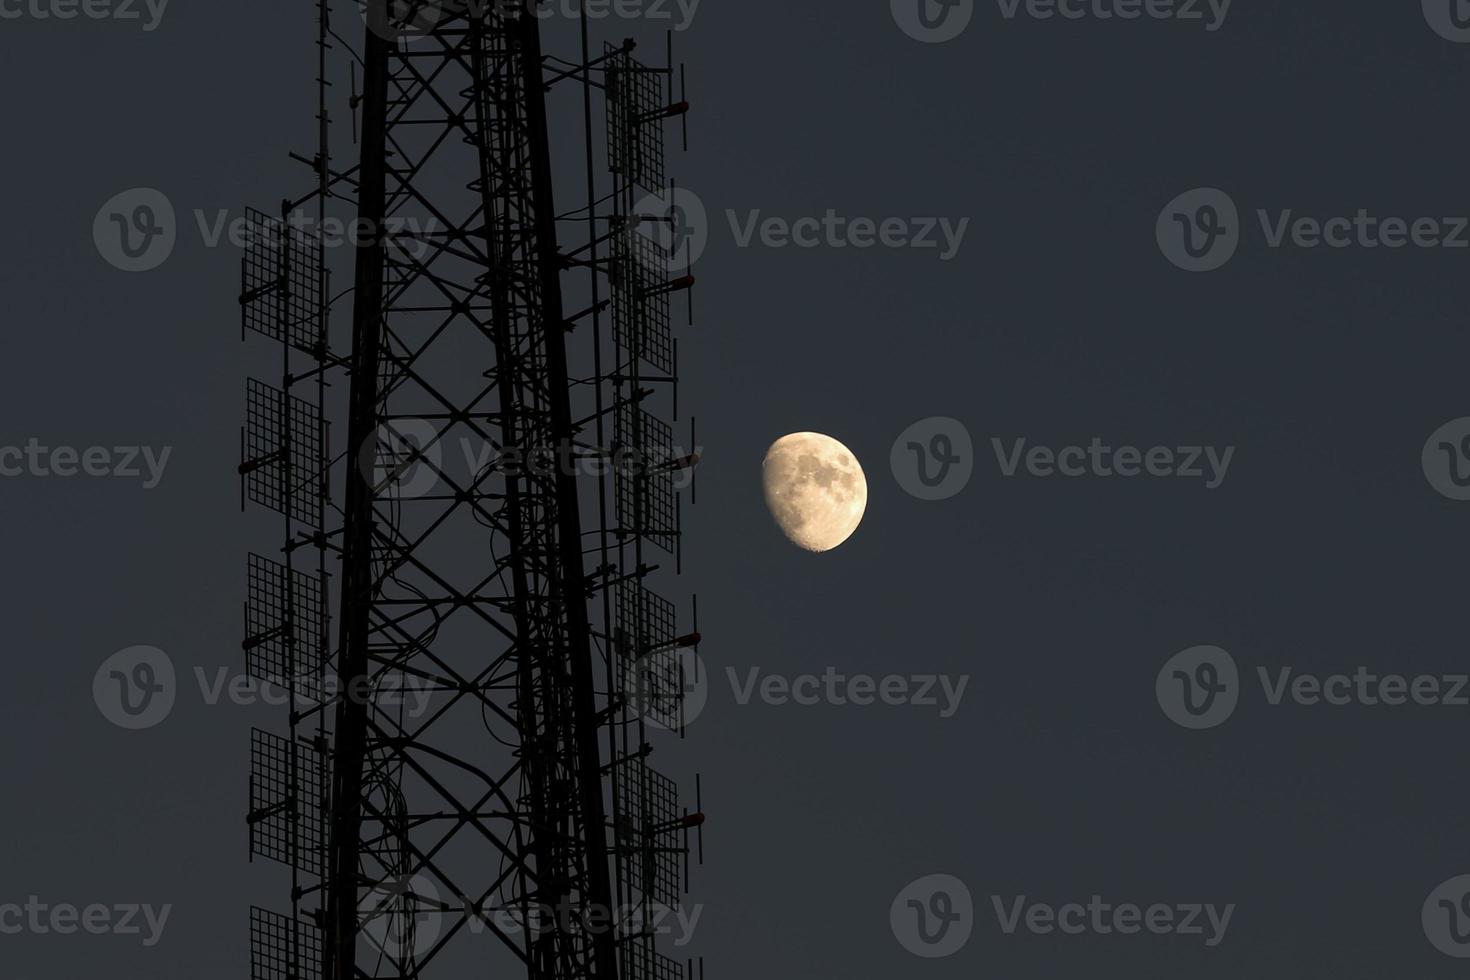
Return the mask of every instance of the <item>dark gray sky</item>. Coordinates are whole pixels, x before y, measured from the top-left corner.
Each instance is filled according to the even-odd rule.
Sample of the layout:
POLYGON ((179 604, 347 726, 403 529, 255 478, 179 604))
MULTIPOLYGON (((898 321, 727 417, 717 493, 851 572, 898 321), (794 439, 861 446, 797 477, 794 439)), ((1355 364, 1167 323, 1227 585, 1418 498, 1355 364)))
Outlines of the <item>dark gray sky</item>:
MULTIPOLYGON (((1270 248, 1255 213, 1448 219, 1465 215, 1463 93, 1470 89, 1470 49, 1437 36, 1417 5, 1235 2, 1224 21, 1037 19, 978 0, 968 29, 946 44, 922 44, 899 30, 888 4, 704 3, 677 44, 690 69, 691 153, 669 163, 711 215, 693 329, 682 332, 683 390, 705 450, 698 508, 686 509, 685 588, 699 590, 710 701, 667 768, 705 774, 707 860, 689 900, 705 905, 692 945, 714 977, 929 976, 1452 977, 1461 968, 1426 939, 1420 907, 1442 881, 1470 871, 1457 769, 1467 707, 1269 704, 1256 672, 1450 674, 1465 672, 1462 537, 1470 507, 1434 492, 1419 452, 1436 427, 1465 415, 1464 248, 1270 248), (772 439, 807 428, 842 439, 865 465, 872 500, 853 539, 823 556, 798 551, 772 525, 761 498, 760 459, 772 439), (1110 445, 1235 447, 1226 480, 1003 477, 990 442, 1085 446, 1095 436, 1110 445), (936 249, 739 247, 725 212, 797 220, 831 210, 849 218, 969 218, 958 255, 942 262, 936 249), (1005 934, 991 899, 1061 904, 1234 904, 1226 936, 1005 934), (917 705, 740 704, 725 672, 797 675, 969 675, 957 714, 917 705), (1239 707, 1219 728, 1191 732, 1169 721, 1155 696, 1155 677, 1173 654, 1204 643, 1227 649, 1240 668, 1239 707), (1242 241, 1223 269, 1188 274, 1167 262, 1154 238, 1161 207, 1198 186, 1223 189, 1239 209, 1242 241), (927 503, 903 491, 887 462, 898 433, 933 415, 959 419, 975 442, 974 478, 950 499, 927 503), (950 957, 915 959, 890 930, 890 903, 915 878, 955 875, 975 897, 974 935, 950 957)), ((283 897, 279 868, 245 861, 247 732, 279 721, 275 708, 204 704, 192 671, 238 671, 243 562, 266 519, 239 513, 235 468, 243 376, 273 370, 265 346, 239 344, 237 250, 203 243, 192 212, 271 206, 307 175, 285 152, 311 148, 313 28, 304 5, 264 0, 245 8, 174 0, 151 32, 139 21, 0 18, 8 226, 0 272, 6 311, 0 445, 172 447, 162 480, 25 476, 0 479, 6 522, 7 682, 2 685, 0 902, 173 906, 157 946, 129 936, 0 935, 0 980, 246 977, 246 908, 283 897), (170 718, 141 733, 109 725, 91 698, 93 672, 114 652, 143 643, 165 649, 185 680, 170 718), (100 258, 91 225, 104 201, 134 186, 162 190, 181 218, 175 253, 156 271, 127 275, 100 258)), ((660 42, 646 21, 605 30, 660 42)))

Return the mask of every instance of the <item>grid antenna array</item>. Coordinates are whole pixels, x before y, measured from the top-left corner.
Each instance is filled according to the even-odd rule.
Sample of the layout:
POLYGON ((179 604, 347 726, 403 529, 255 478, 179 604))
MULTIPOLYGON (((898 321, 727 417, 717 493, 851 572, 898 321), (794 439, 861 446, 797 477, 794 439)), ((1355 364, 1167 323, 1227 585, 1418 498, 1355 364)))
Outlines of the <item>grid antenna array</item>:
POLYGON ((641 715, 671 730, 680 729, 685 685, 684 671, 679 649, 674 646, 676 612, 672 603, 635 581, 628 581, 619 585, 617 609, 617 644, 620 656, 623 695, 641 715))
POLYGON ((635 935, 628 938, 623 945, 623 967, 626 980, 685 980, 685 972, 675 960, 658 952, 654 947, 651 936, 635 935))
MULTIPOLYGON (((281 736, 255 729, 251 732, 248 826, 249 854, 288 866, 292 884, 289 915, 252 906, 249 929, 252 980, 322 980, 326 943, 319 923, 307 919, 302 901, 325 870, 329 765, 319 740, 309 743, 297 733, 302 721, 323 710, 328 630, 325 512, 327 495, 326 367, 335 362, 327 348, 329 276, 321 237, 300 227, 293 204, 282 206, 289 221, 247 208, 239 295, 242 335, 257 334, 280 345, 283 388, 247 379, 245 423, 241 430, 241 508, 249 501, 280 515, 284 541, 279 562, 252 552, 247 558, 243 648, 248 676, 287 690, 289 734, 281 736), (315 400, 300 397, 299 388, 315 388, 315 400), (311 366, 297 374, 295 369, 304 354, 311 366)), ((318 0, 318 52, 326 58, 331 0, 318 0)), ((329 154, 325 109, 318 153, 321 197, 325 195, 329 154)))
POLYGON ((629 357, 645 361, 660 371, 671 375, 675 369, 669 291, 665 288, 674 251, 664 244, 657 230, 663 219, 655 215, 633 215, 624 229, 616 235, 612 269, 613 334, 615 342, 629 357))
POLYGON ((606 72, 608 157, 610 170, 647 189, 658 190, 664 186, 664 121, 668 108, 663 92, 665 73, 645 66, 632 56, 628 49, 607 44, 604 49, 606 72))
POLYGON ((251 854, 284 864, 309 874, 322 874, 326 830, 323 803, 326 786, 326 769, 321 753, 315 748, 257 729, 252 731, 249 827, 251 854))
MULTIPOLYGON (((677 902, 687 881, 690 830, 702 827, 704 816, 681 809, 676 784, 647 765, 656 731, 683 733, 686 717, 686 669, 698 670, 698 630, 677 639, 674 605, 645 586, 650 548, 674 554, 679 568, 681 533, 676 476, 698 463, 699 451, 675 459, 671 423, 658 413, 658 405, 670 405, 678 418, 678 346, 672 335, 672 295, 693 289, 693 275, 675 267, 686 223, 677 189, 666 185, 663 126, 688 112, 688 102, 672 101, 672 34, 667 68, 652 68, 632 57, 632 44, 605 48, 608 167, 615 176, 608 267, 617 368, 612 426, 613 492, 620 568, 627 574, 613 585, 615 612, 612 648, 619 694, 618 748, 614 766, 614 815, 620 896, 643 914, 637 920, 677 902)), ((625 980, 682 980, 678 963, 657 951, 657 935, 647 929, 625 936, 619 950, 625 980)))
POLYGON ((667 552, 673 553, 678 532, 674 485, 674 471, 668 467, 673 460, 672 429, 667 423, 630 401, 619 402, 616 414, 613 452, 622 462, 615 470, 616 514, 623 534, 640 535, 667 552))
POLYGON ((320 980, 323 943, 320 929, 310 923, 257 907, 251 907, 250 915, 251 980, 320 980))
POLYGON ((246 422, 243 435, 242 460, 239 470, 243 480, 245 498, 319 530, 323 520, 323 503, 316 491, 324 465, 324 438, 320 411, 317 406, 255 379, 247 379, 246 422))
POLYGON ((322 309, 323 244, 320 236, 249 207, 246 211, 244 256, 242 260, 242 291, 240 297, 243 328, 291 345, 302 352, 318 352, 321 348, 320 330, 322 309))
POLYGON ((653 904, 668 906, 677 902, 682 889, 681 860, 684 850, 676 846, 675 837, 683 831, 676 784, 635 757, 625 761, 618 769, 620 799, 623 804, 619 822, 620 838, 619 857, 625 866, 628 880, 653 904))
POLYGON ((324 627, 325 604, 321 582, 314 576, 252 553, 247 560, 247 596, 245 610, 245 649, 248 675, 318 701, 322 699, 321 679, 323 654, 319 646, 324 627))

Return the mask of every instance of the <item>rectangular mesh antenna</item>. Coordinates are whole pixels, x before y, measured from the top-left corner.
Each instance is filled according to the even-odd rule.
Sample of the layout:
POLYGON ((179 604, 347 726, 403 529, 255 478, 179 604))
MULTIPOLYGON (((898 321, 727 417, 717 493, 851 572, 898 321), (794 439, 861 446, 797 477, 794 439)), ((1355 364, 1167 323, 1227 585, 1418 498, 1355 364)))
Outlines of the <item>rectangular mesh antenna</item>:
POLYGON ((661 189, 665 183, 663 113, 666 108, 662 82, 663 73, 644 66, 625 51, 606 44, 607 138, 610 170, 650 190, 661 189))
POLYGON ((672 459, 672 430, 667 424, 627 400, 619 403, 615 416, 614 453, 620 461, 615 470, 615 507, 619 525, 624 532, 643 536, 667 552, 672 552, 677 531, 672 472, 663 467, 672 459))
POLYGON ((323 658, 321 643, 324 615, 324 605, 321 584, 315 576, 293 570, 290 575, 291 587, 287 592, 287 566, 255 554, 248 556, 245 644, 247 672, 251 677, 283 687, 292 687, 298 693, 321 702, 321 673, 323 658))
POLYGON ((659 235, 663 214, 649 214, 614 237, 614 259, 612 283, 613 331, 615 343, 628 357, 640 359, 669 374, 675 371, 669 293, 663 289, 673 271, 670 267, 672 250, 665 247, 659 235))
POLYGON ((322 504, 319 489, 319 479, 324 466, 324 440, 320 416, 316 406, 255 379, 247 379, 244 459, 241 469, 244 476, 246 496, 252 501, 319 529, 322 521, 322 504))
POLYGON ((243 261, 241 302, 243 323, 245 328, 311 353, 318 352, 322 305, 321 285, 324 274, 323 249, 320 237, 255 209, 247 209, 245 257, 243 261))
POLYGON ((636 582, 622 583, 618 591, 615 626, 621 664, 622 690, 631 709, 671 730, 679 729, 685 681, 678 651, 672 647, 676 618, 675 607, 672 603, 636 582))
POLYGON ((623 944, 623 965, 625 980, 683 980, 683 973, 678 962, 656 951, 652 937, 639 935, 631 938, 623 944))
POLYGON ((673 781, 647 766, 640 757, 631 757, 616 768, 620 809, 618 825, 618 854, 626 870, 625 879, 653 902, 670 905, 676 902, 680 893, 679 856, 683 851, 674 846, 676 831, 670 827, 680 816, 676 787, 673 781))
POLYGON ((252 733, 249 825, 251 853, 320 876, 323 870, 322 850, 325 839, 325 825, 322 798, 326 775, 321 753, 310 747, 256 728, 252 733))
POLYGON ((250 913, 251 980, 320 980, 323 948, 321 930, 311 923, 252 906, 250 913))

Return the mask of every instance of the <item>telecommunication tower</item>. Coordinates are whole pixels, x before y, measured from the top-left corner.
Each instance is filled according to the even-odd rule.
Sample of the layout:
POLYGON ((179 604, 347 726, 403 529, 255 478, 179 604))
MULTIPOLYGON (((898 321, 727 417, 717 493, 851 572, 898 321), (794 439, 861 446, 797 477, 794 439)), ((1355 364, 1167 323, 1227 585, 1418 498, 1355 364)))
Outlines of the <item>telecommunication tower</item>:
POLYGON ((295 158, 312 170, 314 186, 273 213, 250 211, 240 294, 243 329, 279 345, 279 378, 247 381, 240 471, 242 499, 277 515, 280 537, 248 557, 244 652, 249 675, 290 692, 286 730, 251 733, 249 850, 290 870, 289 902, 250 911, 251 980, 455 977, 469 970, 523 970, 532 979, 678 980, 696 969, 659 951, 654 910, 682 902, 704 821, 697 777, 692 809, 652 760, 659 740, 684 735, 684 695, 699 679, 697 615, 681 633, 674 603, 656 590, 661 564, 681 564, 681 491, 692 488, 699 452, 673 445, 679 405, 675 308, 692 311, 692 285, 663 164, 666 130, 688 114, 670 40, 657 67, 639 60, 632 39, 594 49, 587 14, 545 23, 574 49, 569 59, 543 52, 544 11, 527 0, 371 0, 367 7, 317 0, 317 151, 295 158))

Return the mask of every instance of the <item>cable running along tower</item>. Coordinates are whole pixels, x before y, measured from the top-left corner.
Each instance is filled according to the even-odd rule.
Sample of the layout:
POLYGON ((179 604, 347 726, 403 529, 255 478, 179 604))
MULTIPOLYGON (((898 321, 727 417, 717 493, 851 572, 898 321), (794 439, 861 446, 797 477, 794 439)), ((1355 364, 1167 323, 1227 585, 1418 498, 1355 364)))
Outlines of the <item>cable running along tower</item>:
POLYGON ((652 762, 656 745, 684 734, 685 696, 699 681, 697 609, 681 634, 675 603, 657 591, 681 563, 681 504, 698 462, 691 419, 687 452, 673 446, 678 394, 674 309, 692 310, 692 282, 664 164, 665 130, 686 120, 682 70, 676 80, 670 39, 658 67, 640 61, 633 39, 593 48, 587 17, 550 16, 523 0, 317 1, 317 150, 296 158, 314 177, 309 193, 248 217, 240 299, 243 329, 273 342, 255 373, 279 370, 272 382, 248 379, 241 442, 241 496, 260 512, 264 547, 248 557, 244 651, 248 674, 290 692, 285 731, 251 733, 249 853, 285 865, 292 879, 285 903, 250 911, 251 980, 344 980, 522 973, 532 979, 678 980, 696 969, 659 949, 658 911, 682 902, 704 821, 697 776, 692 809, 652 762), (549 55, 550 43, 565 44, 572 58, 549 55))

